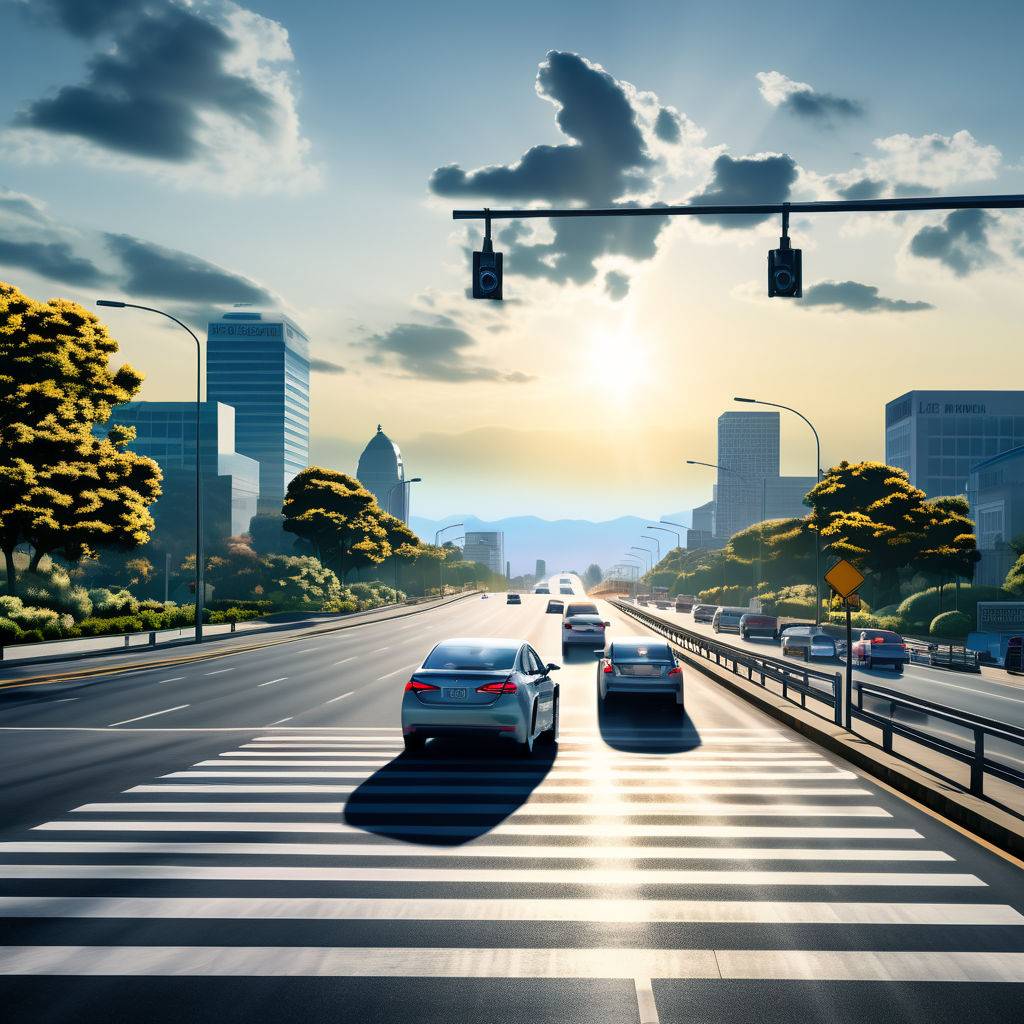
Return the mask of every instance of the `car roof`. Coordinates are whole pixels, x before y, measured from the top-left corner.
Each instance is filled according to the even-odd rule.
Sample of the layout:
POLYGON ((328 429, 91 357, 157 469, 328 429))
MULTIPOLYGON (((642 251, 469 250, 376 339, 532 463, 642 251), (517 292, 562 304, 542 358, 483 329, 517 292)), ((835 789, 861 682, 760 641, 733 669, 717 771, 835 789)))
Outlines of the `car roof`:
POLYGON ((452 637, 440 641, 434 646, 452 645, 489 646, 520 647, 527 643, 526 640, 508 637, 452 637))

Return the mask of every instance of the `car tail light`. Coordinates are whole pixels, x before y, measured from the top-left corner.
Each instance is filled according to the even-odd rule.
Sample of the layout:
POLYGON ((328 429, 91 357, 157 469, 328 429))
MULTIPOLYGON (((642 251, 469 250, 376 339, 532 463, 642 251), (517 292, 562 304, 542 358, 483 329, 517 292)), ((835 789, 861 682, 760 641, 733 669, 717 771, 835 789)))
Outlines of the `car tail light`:
POLYGON ((517 684, 509 677, 503 681, 490 682, 482 685, 476 688, 476 693, 497 694, 505 694, 517 692, 517 684))
POLYGON ((412 679, 405 685, 405 692, 414 692, 437 691, 441 688, 435 685, 418 680, 412 679))
POLYGON ((603 672, 606 674, 614 674, 614 669, 611 663, 609 662, 604 665, 603 672))
POLYGON ((874 637, 871 641, 872 644, 882 644, 886 642, 883 637, 874 637))
POLYGON ((567 623, 563 623, 563 628, 569 630, 573 629, 572 628, 571 624, 567 623))
POLYGON ((682 675, 681 668, 680 668, 677 666, 669 670, 668 674, 669 676, 682 675))

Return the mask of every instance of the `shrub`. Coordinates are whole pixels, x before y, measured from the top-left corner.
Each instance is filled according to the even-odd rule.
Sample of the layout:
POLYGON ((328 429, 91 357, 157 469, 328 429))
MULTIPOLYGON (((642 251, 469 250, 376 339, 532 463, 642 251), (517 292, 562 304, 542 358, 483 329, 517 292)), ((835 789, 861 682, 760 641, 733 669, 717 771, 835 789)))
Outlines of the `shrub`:
POLYGON ((97 588, 88 591, 88 596, 93 605, 93 617, 97 618, 108 617, 119 617, 136 613, 139 608, 139 602, 126 590, 121 590, 115 593, 105 588, 97 588))
POLYGON ((141 632, 144 628, 141 618, 137 616, 129 615, 125 616, 115 616, 98 618, 94 617, 83 620, 79 625, 82 636, 92 636, 113 635, 134 632, 141 632))
POLYGON ((24 643, 35 643, 42 642, 44 638, 42 631, 39 629, 31 629, 22 632, 19 642, 24 643))
POLYGON ((803 618, 814 618, 815 593, 814 586, 802 584, 784 587, 774 592, 763 592, 759 595, 762 602, 762 607, 766 613, 781 616, 803 618))
POLYGON ((12 644, 20 642, 23 632, 17 624, 9 618, 0 616, 0 644, 12 644))
POLYGON ((332 613, 351 613, 360 610, 359 600, 349 590, 343 590, 341 597, 336 598, 327 602, 324 607, 324 611, 332 613))
POLYGON ((974 620, 962 611, 949 611, 937 615, 931 622, 929 632, 932 636, 947 638, 963 638, 972 630, 974 620))
POLYGON ((248 609, 234 606, 226 609, 211 612, 209 621, 214 624, 221 623, 227 623, 233 621, 240 622, 258 618, 265 613, 255 609, 248 609))
MULTIPOLYGON (((884 629, 902 633, 904 624, 900 617, 888 616, 882 616, 877 614, 865 612, 854 612, 851 616, 851 624, 854 629, 884 629)), ((837 611, 829 613, 827 621, 845 626, 845 612, 837 611)))
POLYGON ((740 607, 748 605, 751 595, 751 587, 743 586, 718 586, 700 591, 698 596, 701 602, 720 605, 740 607))
MULTIPOLYGON (((934 618, 940 614, 938 599, 938 589, 934 587, 912 595, 900 602, 898 615, 903 619, 908 630, 924 633, 934 618)), ((961 585, 958 601, 960 611, 969 617, 972 621, 976 621, 976 606, 979 601, 1003 601, 1012 599, 1010 594, 998 587, 974 585, 961 585)), ((952 605, 954 598, 954 587, 948 586, 944 588, 943 601, 944 607, 941 611, 952 610, 947 605, 952 605)))

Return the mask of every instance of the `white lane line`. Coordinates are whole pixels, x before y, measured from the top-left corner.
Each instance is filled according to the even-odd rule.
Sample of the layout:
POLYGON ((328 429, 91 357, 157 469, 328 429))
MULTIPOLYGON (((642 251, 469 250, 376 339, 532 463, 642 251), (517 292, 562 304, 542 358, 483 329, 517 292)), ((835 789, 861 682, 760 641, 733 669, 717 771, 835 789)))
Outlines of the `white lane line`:
POLYGON ((171 677, 164 679, 157 681, 159 684, 167 683, 184 680, 187 677, 171 677))
POLYGON ((138 897, 0 896, 0 917, 34 918, 209 919, 276 920, 469 921, 563 921, 633 923, 808 924, 837 925, 932 926, 1024 926, 1024 916, 1006 904, 744 901, 628 899, 384 899, 285 897, 138 897))
MULTIPOLYGON (((256 750, 245 745, 237 749, 222 751, 220 755, 248 758, 265 756, 302 758, 307 757, 343 758, 365 752, 379 755, 397 753, 403 749, 401 745, 390 742, 384 747, 379 741, 367 740, 343 750, 329 749, 296 750, 292 748, 280 749, 260 744, 256 750)), ((767 755, 747 758, 732 756, 726 757, 690 757, 661 763, 676 765, 684 764, 743 765, 769 766, 775 764, 790 766, 831 766, 827 760, 818 756, 796 757, 774 757, 767 755)), ((564 764, 604 765, 627 763, 638 765, 647 763, 625 756, 594 758, 569 755, 558 752, 557 763, 564 764)), ((491 764, 525 763, 520 759, 517 763, 514 759, 494 757, 491 764)))
MULTIPOLYGON (((539 836, 610 839, 691 838, 741 839, 869 840, 882 842, 924 839, 916 830, 887 827, 849 827, 737 826, 725 825, 593 823, 551 824, 508 822, 491 827, 487 835, 527 837, 539 836)), ((78 819, 43 823, 33 827, 34 831, 89 832, 244 833, 342 835, 366 836, 366 829, 341 822, 302 821, 174 820, 124 820, 78 819)), ((424 825, 382 821, 377 827, 391 834, 430 836, 478 836, 479 828, 472 825, 424 825)))
POLYGON ((351 656, 332 663, 332 667, 344 664, 356 660, 356 656, 351 656))
POLYGON ((293 716, 288 716, 270 724, 274 725, 278 725, 293 720, 293 716))
POLYGON ((78 697, 73 697, 69 698, 65 698, 61 699, 51 700, 47 702, 51 704, 67 702, 75 701, 79 699, 78 697))
POLYGON ((350 692, 343 693, 324 702, 326 704, 334 703, 348 697, 352 695, 354 691, 348 691, 350 692))
POLYGON ((111 728, 128 724, 157 716, 188 708, 190 704, 184 704, 133 718, 113 723, 110 726, 111 728))
POLYGON ((653 991, 652 980, 648 977, 636 977, 634 981, 638 1010, 639 1024, 660 1024, 660 1020, 653 991))
POLYGON ((704 847, 578 846, 509 845, 475 844, 456 848, 434 845, 355 843, 193 842, 141 841, 51 841, 0 841, 0 854, 77 854, 158 855, 344 857, 380 857, 473 859, 588 860, 653 860, 899 862, 951 862, 955 859, 942 851, 917 849, 704 847))
POLYGON ((271 685, 278 683, 282 681, 287 681, 288 677, 280 677, 263 683, 257 684, 259 688, 271 685))
POLYGON ((219 670, 203 673, 207 676, 212 676, 229 672, 236 670, 238 666, 234 666, 225 668, 219 670))
MULTIPOLYGON (((830 817, 891 818, 891 814, 880 807, 856 805, 695 803, 646 805, 636 802, 543 802, 518 804, 502 803, 448 803, 419 801, 412 803, 359 804, 359 811, 376 815, 392 814, 479 815, 514 813, 520 816, 584 816, 591 817, 652 816, 732 818, 783 817, 819 818, 830 817)), ((74 813, 173 813, 318 814, 337 816, 346 813, 346 803, 335 801, 314 802, 288 801, 172 801, 144 802, 126 801, 88 803, 72 809, 74 813)))
POLYGON ((919 887, 924 888, 987 887, 981 879, 967 873, 801 871, 613 868, 601 869, 540 869, 518 868, 512 873, 506 868, 318 867, 105 864, 1 864, 0 879, 210 880, 241 881, 455 883, 465 884, 615 886, 635 887, 647 885, 827 887, 919 887))
MULTIPOLYGON (((230 765, 238 770, 204 771, 197 768, 168 773, 159 778, 178 778, 319 779, 345 779, 366 780, 377 773, 373 766, 362 766, 361 770, 343 771, 317 770, 273 770, 251 769, 252 761, 240 765, 230 765)), ((852 772, 816 772, 798 773, 776 772, 704 772, 682 771, 671 776, 677 788, 691 782, 786 781, 800 783, 807 781, 847 781, 857 778, 852 772)), ((555 769, 543 776, 528 772, 495 774, 496 780, 504 783, 521 778, 533 785, 554 781, 592 783, 592 773, 573 769, 555 769)), ((426 768, 421 771, 388 770, 385 781, 403 779, 464 781, 470 773, 466 771, 438 771, 426 768)), ((628 785, 648 777, 646 773, 618 769, 602 778, 601 786, 620 781, 628 785)), ((229 767, 218 761, 198 763, 205 766, 229 767)), ((655 777, 654 782, 670 781, 663 777, 655 777)))
MULTIPOLYGON (((379 682, 400 674, 409 672, 414 669, 419 665, 419 661, 410 665, 401 667, 393 671, 378 677, 377 681, 379 682)), ((394 741, 389 739, 388 742, 392 742, 394 741)))
POLYGON ((371 655, 384 652, 389 650, 391 646, 384 646, 368 653, 371 655))
MULTIPOLYGON (((713 786, 680 785, 667 787, 601 785, 593 787, 550 784, 490 785, 486 784, 462 785, 444 782, 390 785, 385 781, 373 784, 364 790, 366 795, 403 795, 413 799, 430 793, 435 799, 454 796, 514 796, 520 794, 575 796, 589 800, 600 799, 615 800, 617 796, 650 796, 658 798, 630 806, 650 807, 653 813, 662 804, 658 801, 684 797, 747 796, 832 797, 871 797, 871 792, 860 788, 713 786)), ((156 794, 160 793, 241 795, 258 794, 352 794, 363 787, 355 784, 341 785, 333 783, 251 783, 229 781, 223 784, 201 782, 159 783, 137 785, 121 792, 156 794)))
MULTIPOLYGON (((937 685, 958 690, 969 693, 975 697, 985 697, 1018 703, 1024 703, 1024 699, 1017 697, 1010 697, 988 691, 951 683, 928 676, 918 675, 912 676, 930 686, 937 685)), ((912 699, 915 695, 912 690, 906 690, 907 696, 912 699)), ((1007 685, 992 681, 999 685, 1007 685)))
POLYGON ((297 649, 294 653, 310 653, 321 650, 323 648, 319 646, 315 647, 301 649, 297 649))
POLYGON ((50 946, 5 946, 0 971, 3 975, 317 977, 379 977, 597 979, 722 979, 824 981, 1024 983, 1024 952, 932 952, 862 951, 567 948, 394 947, 210 946, 50 946))

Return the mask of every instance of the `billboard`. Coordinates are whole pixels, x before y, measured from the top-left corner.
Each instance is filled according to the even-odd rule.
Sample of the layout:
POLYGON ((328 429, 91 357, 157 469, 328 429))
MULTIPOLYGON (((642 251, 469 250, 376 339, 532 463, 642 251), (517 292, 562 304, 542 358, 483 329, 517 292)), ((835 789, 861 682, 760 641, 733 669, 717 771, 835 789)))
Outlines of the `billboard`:
POLYGON ((977 628, 978 632, 993 633, 1024 634, 1024 602, 977 602, 977 628))

